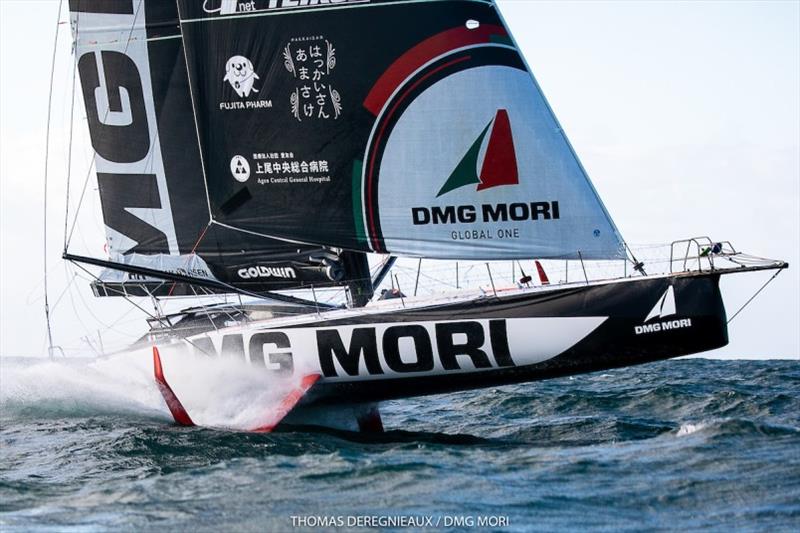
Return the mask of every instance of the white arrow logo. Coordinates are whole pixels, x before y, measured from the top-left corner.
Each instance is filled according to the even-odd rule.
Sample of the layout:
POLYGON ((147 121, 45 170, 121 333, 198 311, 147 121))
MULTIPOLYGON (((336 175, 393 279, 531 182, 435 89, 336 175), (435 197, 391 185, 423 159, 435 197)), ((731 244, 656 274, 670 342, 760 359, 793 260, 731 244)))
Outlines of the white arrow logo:
POLYGON ((655 318, 664 318, 668 316, 675 315, 676 313, 675 299, 673 286, 671 284, 665 292, 645 318, 645 322, 655 318))

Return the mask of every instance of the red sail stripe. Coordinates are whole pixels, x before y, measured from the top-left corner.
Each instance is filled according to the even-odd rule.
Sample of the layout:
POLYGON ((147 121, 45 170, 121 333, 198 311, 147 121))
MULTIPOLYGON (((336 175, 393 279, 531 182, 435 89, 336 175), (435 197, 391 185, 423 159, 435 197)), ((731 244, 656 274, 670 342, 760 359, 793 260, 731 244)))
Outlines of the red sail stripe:
POLYGON ((492 35, 507 35, 506 30, 500 26, 487 24, 471 30, 463 26, 444 31, 426 39, 410 49, 392 63, 375 83, 364 101, 364 107, 374 115, 378 115, 396 89, 417 70, 433 59, 450 51, 469 45, 490 42, 492 35))
POLYGON ((383 252, 381 245, 378 239, 375 222, 376 213, 372 205, 372 192, 375 157, 382 138, 390 119, 398 107, 409 94, 426 79, 440 71, 454 64, 471 59, 471 56, 466 56, 443 64, 428 72, 409 87, 404 92, 395 102, 382 121, 381 127, 373 143, 373 147, 369 162, 369 169, 366 178, 367 192, 366 190, 367 209, 369 229, 373 248, 376 252, 383 252))

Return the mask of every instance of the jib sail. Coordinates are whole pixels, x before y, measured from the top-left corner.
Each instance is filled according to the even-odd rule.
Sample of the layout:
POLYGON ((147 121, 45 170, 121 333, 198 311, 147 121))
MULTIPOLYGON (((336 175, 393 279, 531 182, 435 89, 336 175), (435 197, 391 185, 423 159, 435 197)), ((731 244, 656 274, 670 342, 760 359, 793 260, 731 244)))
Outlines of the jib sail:
POLYGON ((369 276, 365 258, 356 256, 342 258, 341 254, 318 246, 299 245, 242 233, 209 223, 209 215, 176 6, 175 2, 134 0, 70 0, 70 6, 78 68, 91 139, 107 240, 108 259, 92 262, 109 266, 94 287, 96 295, 175 295, 194 294, 193 281, 213 290, 241 289, 254 292, 306 286, 344 283, 354 277, 369 276), (186 283, 164 283, 163 276, 186 283))
POLYGON ((217 0, 178 0, 180 17, 211 214, 215 222, 250 233, 350 249, 446 259, 491 259, 535 257, 623 258, 621 238, 492 3, 484 0, 217 0))

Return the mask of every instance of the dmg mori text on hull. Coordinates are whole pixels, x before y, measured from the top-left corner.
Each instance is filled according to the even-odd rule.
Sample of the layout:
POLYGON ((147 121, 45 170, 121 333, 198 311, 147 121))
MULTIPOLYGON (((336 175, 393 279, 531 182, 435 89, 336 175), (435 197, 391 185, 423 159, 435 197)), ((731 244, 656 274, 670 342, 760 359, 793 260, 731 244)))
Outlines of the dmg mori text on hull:
POLYGON ((294 320, 278 319, 218 330, 186 338, 183 348, 196 355, 236 357, 283 377, 318 373, 322 376, 304 403, 370 402, 522 382, 642 363, 717 348, 727 344, 726 316, 719 288, 719 273, 634 279, 582 286, 485 297, 443 305, 401 308, 389 310, 334 311, 294 320), (675 301, 671 308, 648 319, 667 294, 675 301))

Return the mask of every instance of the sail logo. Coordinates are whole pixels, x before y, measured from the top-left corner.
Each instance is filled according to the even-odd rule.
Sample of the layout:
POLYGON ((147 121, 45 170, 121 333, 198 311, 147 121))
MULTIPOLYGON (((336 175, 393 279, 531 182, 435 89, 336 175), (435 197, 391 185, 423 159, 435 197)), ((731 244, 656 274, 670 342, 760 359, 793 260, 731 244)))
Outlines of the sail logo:
POLYGON ((662 319, 676 315, 676 309, 674 289, 671 284, 647 315, 642 325, 635 326, 634 330, 636 335, 691 327, 691 319, 662 320, 658 322, 652 322, 657 319, 662 319))
POLYGON ((225 74, 223 78, 223 88, 226 81, 239 98, 231 100, 219 102, 219 110, 226 111, 269 109, 273 108, 272 99, 249 99, 260 91, 255 86, 255 82, 260 79, 251 60, 241 55, 234 55, 227 60, 225 67, 225 74))
POLYGON ((671 284, 662 296, 648 314, 645 319, 645 323, 655 318, 665 318, 676 314, 675 298, 674 293, 674 289, 671 284))
POLYGON ((245 279, 268 278, 277 277, 275 278, 292 279, 297 279, 297 274, 294 268, 290 267, 268 267, 260 265, 252 267, 239 269, 237 272, 240 278, 245 279))
POLYGON ((437 194, 437 198, 454 190, 468 185, 477 184, 476 190, 480 191, 504 185, 515 185, 519 183, 518 169, 512 133, 507 110, 500 109, 479 135, 459 162, 437 194), (483 143, 489 133, 488 144, 478 173, 478 161, 483 143))
MULTIPOLYGON (((219 7, 209 7, 208 0, 204 0, 203 5, 203 10, 207 13, 218 13, 221 15, 229 15, 232 13, 236 13, 236 9, 238 6, 239 0, 222 0, 219 7)), ((251 2, 243 2, 248 4, 251 2)))
MULTIPOLYGON (((519 184, 519 173, 511 128, 507 110, 499 109, 463 156, 437 194, 437 198, 462 187, 477 184, 476 191, 482 191, 501 186, 519 184), (478 164, 482 148, 488 134, 488 143, 478 173, 478 164)), ((450 224, 497 223, 545 220, 556 220, 560 218, 559 201, 541 201, 472 205, 453 205, 411 208, 412 221, 415 226, 433 224, 450 224)), ((519 238, 519 230, 507 229, 495 234, 484 230, 474 230, 452 233, 453 240, 470 240, 500 238, 519 238)))
POLYGON ((226 73, 223 80, 228 82, 240 98, 250 97, 251 92, 255 93, 260 92, 254 86, 255 80, 260 79, 255 70, 252 62, 246 57, 239 55, 235 55, 228 59, 225 67, 226 73))
POLYGON ((246 158, 240 155, 234 155, 230 162, 230 170, 233 177, 239 182, 244 183, 249 179, 251 172, 250 165, 246 158))
MULTIPOLYGON (((209 0, 204 0, 203 9, 206 13, 219 13, 222 15, 226 15, 236 13, 239 2, 238 0, 221 0, 219 7, 213 8, 209 6, 209 0)), ((254 0, 249 1, 251 2, 243 2, 242 11, 249 11, 253 10, 254 0)))

